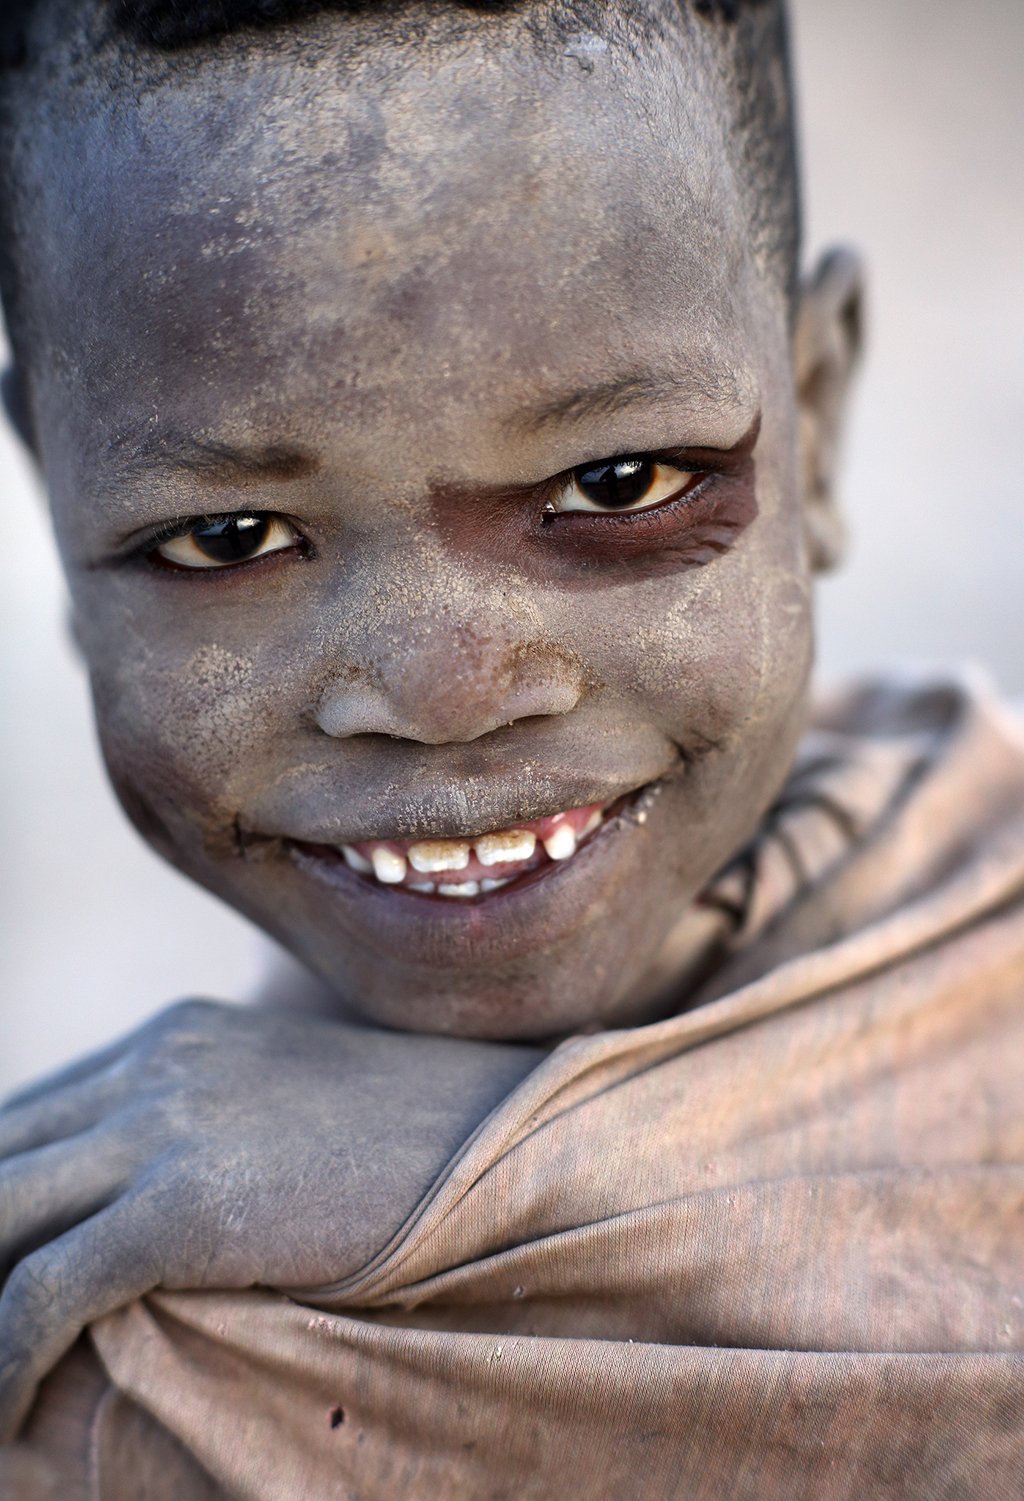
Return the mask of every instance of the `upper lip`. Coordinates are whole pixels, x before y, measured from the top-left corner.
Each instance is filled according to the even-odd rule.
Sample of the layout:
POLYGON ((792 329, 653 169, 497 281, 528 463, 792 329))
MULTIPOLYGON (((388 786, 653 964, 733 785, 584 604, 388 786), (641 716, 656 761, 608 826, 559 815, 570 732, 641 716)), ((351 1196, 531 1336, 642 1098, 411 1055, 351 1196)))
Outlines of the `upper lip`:
POLYGON ((581 778, 578 773, 559 773, 531 767, 515 768, 500 782, 492 774, 455 779, 423 771, 413 784, 378 783, 375 789, 361 788, 357 797, 342 799, 335 779, 326 785, 323 774, 311 774, 304 784, 278 788, 265 807, 254 806, 236 819, 240 843, 279 838, 335 846, 374 840, 469 839, 573 808, 599 804, 605 807, 663 777, 670 768, 661 766, 638 778, 610 775, 581 778))
POLYGON ((408 740, 382 742, 378 736, 357 736, 341 743, 317 743, 313 760, 309 741, 293 748, 286 770, 240 803, 237 827, 241 840, 275 838, 329 845, 384 839, 471 838, 576 807, 609 804, 681 769, 681 749, 652 727, 621 722, 583 727, 566 719, 547 723, 542 738, 525 722, 473 743, 456 746, 431 746, 408 740))
POLYGON ((299 842, 337 846, 375 840, 442 839, 470 839, 563 811, 595 804, 607 806, 649 784, 632 782, 597 788, 590 784, 584 789, 578 783, 553 793, 538 787, 531 799, 517 798, 514 805, 504 798, 485 799, 466 791, 465 813, 453 811, 453 800, 462 793, 462 789, 440 796, 425 795, 417 800, 386 794, 378 811, 368 807, 357 814, 350 808, 325 818, 322 810, 314 821, 296 817, 279 823, 261 821, 251 825, 241 816, 237 824, 242 844, 263 838, 283 838, 299 842))

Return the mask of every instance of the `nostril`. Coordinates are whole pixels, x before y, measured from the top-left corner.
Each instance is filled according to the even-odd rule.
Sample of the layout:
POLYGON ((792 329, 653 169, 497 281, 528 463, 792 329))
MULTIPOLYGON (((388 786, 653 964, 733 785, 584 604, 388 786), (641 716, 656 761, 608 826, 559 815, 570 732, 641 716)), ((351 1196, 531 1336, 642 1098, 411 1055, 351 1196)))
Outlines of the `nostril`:
POLYGON ((470 742, 520 720, 566 715, 578 704, 584 692, 584 674, 579 663, 560 648, 527 641, 501 647, 495 641, 469 655, 460 636, 446 637, 446 650, 414 650, 414 637, 405 652, 359 667, 340 667, 313 710, 314 721, 325 734, 337 738, 374 734, 435 745, 470 742))
POLYGON ((435 683, 431 695, 390 694, 380 690, 347 687, 325 693, 313 712, 314 723, 326 734, 334 738, 376 735, 434 745, 470 742, 522 720, 561 716, 571 711, 581 699, 581 688, 576 684, 558 680, 549 683, 521 684, 504 691, 468 691, 457 686, 446 691, 444 685, 435 683))
POLYGON ((560 716, 569 712, 577 705, 582 695, 581 683, 564 679, 517 685, 506 695, 503 706, 507 711, 503 722, 513 722, 524 719, 560 716))
POLYGON ((323 732, 334 738, 345 738, 355 735, 379 734, 394 737, 404 733, 386 695, 382 690, 348 683, 331 685, 321 697, 314 711, 313 720, 323 732))

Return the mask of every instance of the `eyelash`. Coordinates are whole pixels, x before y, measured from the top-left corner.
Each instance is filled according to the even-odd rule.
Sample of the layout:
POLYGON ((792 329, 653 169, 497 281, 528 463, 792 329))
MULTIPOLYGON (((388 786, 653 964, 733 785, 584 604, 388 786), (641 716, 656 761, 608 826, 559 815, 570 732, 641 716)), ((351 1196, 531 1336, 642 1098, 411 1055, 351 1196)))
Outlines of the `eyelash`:
MULTIPOLYGON (((297 521, 281 513, 251 510, 178 516, 159 525, 131 550, 127 560, 143 562, 163 572, 206 577, 240 572, 274 557, 298 554, 305 559, 315 555, 314 547, 297 521), (160 558, 156 551, 164 544, 183 537, 204 524, 218 523, 239 515, 280 516, 300 534, 295 549, 280 549, 235 563, 207 569, 191 569, 160 558)), ((570 526, 577 532, 626 528, 635 535, 637 531, 665 527, 677 511, 695 503, 713 483, 723 476, 726 454, 680 450, 664 450, 653 452, 636 451, 629 456, 674 467, 698 477, 675 495, 642 510, 614 512, 578 511, 548 512, 542 508, 582 470, 617 461, 620 454, 574 466, 542 483, 536 491, 542 503, 538 521, 543 529, 570 526)))
POLYGON ((168 520, 146 534, 125 557, 127 562, 140 562, 169 573, 203 575, 222 574, 240 571, 279 555, 287 555, 296 552, 305 560, 314 555, 314 547, 298 523, 284 513, 247 509, 243 510, 186 515, 168 520), (157 554, 160 547, 171 541, 188 536, 190 532, 202 526, 223 522, 241 516, 280 517, 300 535, 294 549, 282 548, 235 563, 207 569, 192 569, 161 558, 157 554))
MULTIPOLYGON (((542 514, 541 528, 564 530, 566 546, 573 540, 588 554, 614 535, 619 537, 624 550, 620 560, 624 562, 642 552, 672 545, 683 513, 693 511, 695 521, 713 498, 717 485, 739 476, 747 465, 747 455, 739 451, 676 448, 653 451, 637 451, 629 456, 673 467, 696 476, 695 482, 658 504, 635 511, 608 512, 574 511, 542 514)), ((546 491, 563 484, 587 464, 575 466, 546 484, 546 491)), ((616 462, 617 457, 593 461, 597 464, 616 462)))
MULTIPOLYGON (((710 466, 705 455, 699 463, 679 452, 637 453, 628 456, 680 469, 696 478, 675 494, 653 505, 633 511, 543 511, 541 518, 544 527, 565 523, 578 525, 582 522, 590 522, 600 527, 610 523, 632 527, 643 525, 662 525, 667 513, 690 504, 713 482, 720 477, 720 471, 710 466)), ((577 466, 547 483, 546 488, 552 496, 581 469, 616 462, 616 458, 599 460, 596 465, 577 466)))
POLYGON ((187 535, 192 530, 199 525, 206 523, 225 519, 230 513, 221 513, 216 515, 188 516, 165 522, 147 536, 133 551, 134 556, 146 556, 165 543, 187 535))

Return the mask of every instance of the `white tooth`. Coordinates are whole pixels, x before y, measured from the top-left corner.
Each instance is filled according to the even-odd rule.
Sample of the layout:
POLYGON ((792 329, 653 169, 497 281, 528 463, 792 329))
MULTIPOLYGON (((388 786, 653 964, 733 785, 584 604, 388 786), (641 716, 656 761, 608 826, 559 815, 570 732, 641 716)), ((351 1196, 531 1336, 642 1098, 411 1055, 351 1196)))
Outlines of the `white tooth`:
POLYGON ((480 892, 480 884, 474 881, 458 884, 442 884, 437 887, 438 894, 448 897, 469 898, 478 896, 480 892))
POLYGON ((470 847, 467 842, 446 840, 416 842, 409 848, 408 858, 415 871, 426 874, 465 869, 469 863, 470 847))
POLYGON ((578 838, 582 839, 594 831, 599 826, 602 821, 603 815, 603 810, 597 808, 589 817, 578 838))
POLYGON ((481 892, 486 894, 497 890, 509 884, 513 878, 511 877, 497 879, 489 878, 484 878, 480 883, 481 892))
POLYGON ((407 873, 407 866, 404 857, 384 848, 378 847, 373 850, 371 856, 373 870, 377 880, 384 884, 398 884, 404 881, 407 873))
POLYGON ((577 840, 572 828, 568 823, 562 823, 543 841, 546 852, 551 859, 557 861, 564 860, 572 856, 576 852, 577 840))
POLYGON ((344 860, 348 867, 357 872, 366 875, 373 873, 373 865, 358 851, 349 845, 341 845, 344 860))
POLYGON ((536 846, 536 837, 532 832, 523 830, 510 831, 484 836, 474 841, 475 851, 478 859, 484 866, 527 860, 533 856, 536 846))
POLYGON ((433 882, 427 882, 411 883, 407 883, 407 889, 419 893, 434 894, 436 888, 433 882))

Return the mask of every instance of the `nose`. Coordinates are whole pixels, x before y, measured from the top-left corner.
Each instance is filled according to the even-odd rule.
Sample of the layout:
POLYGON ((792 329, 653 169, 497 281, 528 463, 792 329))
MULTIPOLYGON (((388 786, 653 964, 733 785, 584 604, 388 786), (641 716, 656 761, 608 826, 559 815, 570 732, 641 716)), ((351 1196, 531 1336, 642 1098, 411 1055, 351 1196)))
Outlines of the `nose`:
POLYGON ((579 703, 584 691, 583 669, 573 655, 534 632, 520 632, 456 619, 442 610, 435 615, 414 617, 386 634, 392 644, 387 650, 373 649, 362 663, 349 665, 329 682, 315 707, 314 718, 321 730, 334 738, 377 733, 433 745, 469 742, 524 718, 565 715, 579 703))

